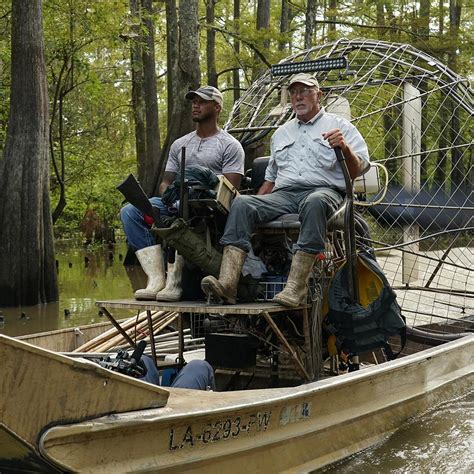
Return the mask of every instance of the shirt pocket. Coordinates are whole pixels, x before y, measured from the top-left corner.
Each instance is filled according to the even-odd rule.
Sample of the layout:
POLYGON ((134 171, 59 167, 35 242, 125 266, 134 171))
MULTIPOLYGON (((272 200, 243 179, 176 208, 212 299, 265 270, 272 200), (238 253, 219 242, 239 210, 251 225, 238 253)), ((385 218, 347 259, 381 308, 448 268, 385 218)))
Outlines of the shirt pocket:
POLYGON ((313 146, 311 149, 311 153, 313 156, 312 162, 316 164, 316 166, 326 169, 333 169, 335 166, 337 161, 334 149, 329 146, 325 141, 318 137, 314 137, 313 140, 313 146))
POLYGON ((289 164, 290 147, 294 144, 294 141, 286 141, 276 144, 274 150, 274 158, 278 168, 286 168, 289 164))

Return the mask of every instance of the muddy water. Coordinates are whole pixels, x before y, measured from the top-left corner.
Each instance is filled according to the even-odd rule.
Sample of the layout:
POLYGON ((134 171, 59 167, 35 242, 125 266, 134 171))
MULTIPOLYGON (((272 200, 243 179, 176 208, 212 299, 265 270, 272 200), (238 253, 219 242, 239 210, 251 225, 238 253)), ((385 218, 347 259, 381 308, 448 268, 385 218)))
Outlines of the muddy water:
POLYGON ((462 397, 446 402, 407 422, 391 436, 377 445, 346 460, 320 471, 333 474, 340 473, 348 474, 405 473, 474 473, 474 390, 462 397))
MULTIPOLYGON (((454 473, 474 473, 474 390, 463 397, 447 402, 408 422, 399 430, 376 446, 322 471, 330 473, 454 473)), ((144 274, 137 268, 127 272, 122 264, 127 250, 123 243, 110 248, 102 248, 94 252, 62 242, 57 245, 58 273, 60 292, 60 302, 53 304, 19 308, 1 308, 5 323, 0 328, 0 333, 14 336, 103 321, 95 304, 96 300, 130 298, 133 289, 144 283, 144 274)), ((131 314, 125 310, 115 316, 127 316, 131 314)))
MULTIPOLYGON (((99 315, 98 309, 94 303, 99 300, 132 298, 132 288, 136 288, 146 280, 140 268, 136 268, 126 271, 123 262, 127 250, 125 244, 117 244, 109 248, 105 247, 92 251, 83 247, 63 242, 59 242, 56 247, 60 300, 56 303, 26 307, 12 308, 0 308, 4 318, 4 324, 0 323, 0 333, 15 336, 92 323, 101 321, 105 318, 99 315)), ((115 314, 126 316, 132 313, 124 311, 115 314)))

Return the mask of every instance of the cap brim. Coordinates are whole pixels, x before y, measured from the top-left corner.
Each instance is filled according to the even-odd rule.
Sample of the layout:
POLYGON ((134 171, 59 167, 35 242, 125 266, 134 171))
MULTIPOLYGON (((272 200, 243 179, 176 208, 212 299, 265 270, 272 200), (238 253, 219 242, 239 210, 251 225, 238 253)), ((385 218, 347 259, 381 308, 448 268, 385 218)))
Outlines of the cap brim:
POLYGON ((289 86, 290 86, 294 84, 300 83, 305 85, 308 86, 312 86, 316 87, 317 86, 314 82, 302 80, 296 80, 291 82, 290 81, 289 86))
POLYGON ((198 96, 203 99, 207 101, 211 101, 215 99, 211 98, 208 98, 210 97, 202 93, 195 91, 189 91, 185 96, 186 99, 191 100, 198 96))

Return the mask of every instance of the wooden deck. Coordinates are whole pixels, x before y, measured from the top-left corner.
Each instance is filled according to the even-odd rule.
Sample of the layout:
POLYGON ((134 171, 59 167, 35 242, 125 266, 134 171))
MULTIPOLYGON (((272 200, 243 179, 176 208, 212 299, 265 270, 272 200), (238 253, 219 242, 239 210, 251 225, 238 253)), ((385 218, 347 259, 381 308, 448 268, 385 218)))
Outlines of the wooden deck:
MULTIPOLYGON (((133 309, 141 311, 166 311, 184 313, 215 314, 228 315, 260 315, 265 312, 270 313, 286 312, 290 309, 276 303, 269 302, 228 305, 207 304, 206 302, 196 301, 165 302, 153 301, 140 301, 132 299, 127 299, 123 300, 117 300, 97 301, 96 306, 114 309, 120 308, 123 309, 133 309)), ((305 304, 291 309, 291 311, 303 310, 310 308, 310 304, 305 304)))

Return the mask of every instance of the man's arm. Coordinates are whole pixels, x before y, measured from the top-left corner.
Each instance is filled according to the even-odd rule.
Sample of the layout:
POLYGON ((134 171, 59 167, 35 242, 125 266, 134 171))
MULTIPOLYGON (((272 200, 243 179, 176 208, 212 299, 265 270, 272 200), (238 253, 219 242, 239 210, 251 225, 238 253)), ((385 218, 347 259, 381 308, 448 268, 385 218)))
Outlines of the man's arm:
POLYGON ((239 190, 242 177, 240 174, 236 173, 225 173, 223 174, 237 190, 238 188, 239 190))
POLYGON ((327 140, 329 144, 332 148, 340 147, 343 154, 344 155, 351 179, 354 179, 359 176, 362 167, 361 165, 361 161, 353 152, 350 147, 346 142, 341 130, 337 128, 324 133, 323 134, 323 138, 327 140))
POLYGON ((160 184, 159 189, 159 195, 162 196, 165 191, 172 182, 176 179, 177 175, 177 173, 166 171, 165 170, 162 181, 160 184))
POLYGON ((265 180, 257 192, 257 196, 258 195, 268 194, 271 193, 274 187, 274 182, 266 181, 265 180))

